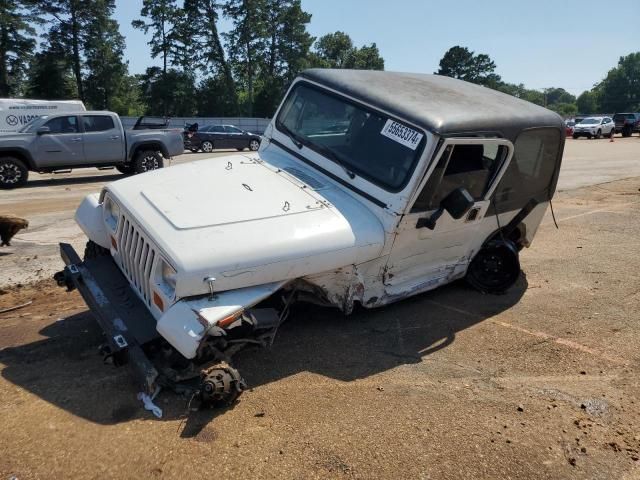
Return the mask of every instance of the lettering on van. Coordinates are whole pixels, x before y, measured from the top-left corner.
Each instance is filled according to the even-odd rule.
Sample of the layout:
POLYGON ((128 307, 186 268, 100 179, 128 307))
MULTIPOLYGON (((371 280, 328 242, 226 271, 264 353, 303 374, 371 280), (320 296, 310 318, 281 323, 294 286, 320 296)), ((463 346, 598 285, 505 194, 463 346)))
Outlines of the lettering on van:
POLYGON ((35 115, 7 115, 6 120, 6 124, 10 126, 25 125, 30 122, 34 119, 40 117, 40 115, 35 115))
POLYGON ((389 119, 384 126, 381 132, 381 134, 413 150, 416 149, 423 137, 423 134, 415 130, 404 125, 389 119))

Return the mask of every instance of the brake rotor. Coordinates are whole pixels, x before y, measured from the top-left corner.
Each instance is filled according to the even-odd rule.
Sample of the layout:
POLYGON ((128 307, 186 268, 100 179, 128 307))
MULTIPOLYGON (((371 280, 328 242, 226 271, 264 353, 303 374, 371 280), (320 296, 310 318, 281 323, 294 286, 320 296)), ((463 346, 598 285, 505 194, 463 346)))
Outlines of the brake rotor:
POLYGON ((225 362, 221 362, 205 369, 201 370, 201 379, 200 394, 202 403, 215 406, 224 406, 229 405, 236 401, 246 388, 246 384, 239 374, 238 370, 230 366, 225 362))

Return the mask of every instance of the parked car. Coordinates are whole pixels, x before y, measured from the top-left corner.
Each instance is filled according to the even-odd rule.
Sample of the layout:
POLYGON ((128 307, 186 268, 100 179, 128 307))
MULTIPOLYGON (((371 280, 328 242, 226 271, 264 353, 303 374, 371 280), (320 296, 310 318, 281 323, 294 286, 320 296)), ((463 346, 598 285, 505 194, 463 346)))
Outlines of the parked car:
POLYGON ((185 130, 184 135, 185 148, 195 152, 200 150, 207 153, 217 149, 236 149, 241 151, 247 148, 252 151, 256 151, 260 148, 261 136, 240 129, 232 125, 208 125, 210 126, 200 127, 195 131, 185 130))
POLYGON ((65 171, 77 168, 96 167, 100 168, 115 167, 122 173, 140 173, 164 167, 164 159, 183 153, 184 149, 181 135, 178 130, 125 130, 118 115, 112 112, 98 111, 83 111, 75 113, 62 113, 37 118, 16 133, 0 136, 0 188, 7 189, 23 186, 27 182, 29 171, 34 171, 39 173, 65 171))
POLYGON ((610 138, 615 134, 615 126, 613 120, 609 117, 588 117, 575 125, 573 131, 572 135, 574 139, 584 136, 590 139, 595 138, 601 138, 602 136, 606 136, 610 138))
POLYGON ((246 387, 238 371, 227 362, 245 346, 271 345, 280 325, 288 318, 293 302, 309 301, 351 313, 355 306, 378 308, 463 278, 483 292, 500 293, 511 287, 520 276, 519 250, 530 245, 555 192, 566 132, 562 118, 553 112, 510 95, 444 76, 372 71, 312 69, 296 78, 266 131, 259 152, 188 163, 107 185, 101 193, 87 196, 76 213, 76 220, 89 239, 84 262, 69 244, 59 246, 66 267, 55 276, 60 285, 79 290, 107 335, 104 352, 118 362, 130 361, 147 393, 159 385, 199 395, 204 402, 231 403, 246 387))
POLYGON ((615 124, 615 133, 621 133, 623 137, 627 137, 631 136, 633 132, 640 132, 640 113, 617 113, 613 116, 613 120, 615 124))
POLYGON ((566 120, 565 123, 565 132, 566 136, 572 136, 573 134, 574 128, 576 124, 576 122, 572 120, 566 120))

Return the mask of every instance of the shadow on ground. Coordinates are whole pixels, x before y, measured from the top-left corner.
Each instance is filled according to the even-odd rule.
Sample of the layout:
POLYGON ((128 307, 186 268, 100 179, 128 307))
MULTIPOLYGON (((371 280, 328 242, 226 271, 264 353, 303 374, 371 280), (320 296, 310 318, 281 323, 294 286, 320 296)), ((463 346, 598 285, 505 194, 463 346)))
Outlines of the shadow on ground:
MULTIPOLYGON (((459 282, 377 310, 361 310, 346 318, 335 310, 309 306, 297 306, 287 323, 282 326, 272 349, 247 350, 236 356, 235 363, 250 387, 255 388, 303 372, 311 372, 346 382, 368 377, 405 364, 419 363, 427 356, 453 343, 457 333, 508 309, 518 302, 527 288, 526 277, 522 277, 506 295, 482 295, 459 282)), ((6 380, 75 415, 100 424, 115 424, 137 418, 149 418, 150 413, 143 410, 135 395, 136 389, 127 368, 117 368, 103 364, 97 350, 102 338, 100 330, 88 311, 61 320, 55 321, 38 332, 47 339, 0 350, 0 361, 6 366, 1 374, 6 380)), ((187 400, 163 391, 158 400, 166 419, 186 418, 187 400)), ((182 431, 182 437, 193 437, 215 416, 224 414, 225 410, 205 410, 190 414, 182 431)))

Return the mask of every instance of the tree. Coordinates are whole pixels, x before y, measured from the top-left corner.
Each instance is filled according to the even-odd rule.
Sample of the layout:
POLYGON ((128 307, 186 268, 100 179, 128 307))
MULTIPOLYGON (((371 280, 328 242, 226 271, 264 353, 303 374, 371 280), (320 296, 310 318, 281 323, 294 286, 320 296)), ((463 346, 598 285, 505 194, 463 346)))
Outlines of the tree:
POLYGON ((597 94, 593 91, 585 91, 578 97, 576 103, 578 112, 582 114, 592 114, 598 112, 598 101, 597 94))
POLYGON ((183 42, 186 47, 186 54, 190 62, 207 77, 201 84, 201 88, 208 93, 225 99, 219 102, 215 99, 210 102, 206 99, 200 107, 207 111, 222 111, 224 115, 235 116, 239 114, 236 87, 231 65, 228 60, 223 46, 218 28, 219 18, 221 7, 217 0, 184 0, 184 14, 179 26, 180 34, 189 37, 190 43, 183 42), (215 86, 215 90, 211 89, 215 86))
POLYGON ((379 51, 376 44, 372 43, 371 45, 353 49, 347 58, 344 68, 368 70, 384 70, 384 60, 380 55, 379 51))
POLYGON ((384 70, 384 60, 380 55, 379 51, 375 43, 359 48, 355 47, 351 38, 344 32, 337 31, 319 38, 315 45, 315 51, 312 57, 312 62, 314 66, 325 68, 335 68, 381 70, 384 70))
POLYGON ((38 18, 30 15, 29 4, 22 0, 1 0, 0 5, 0 97, 6 97, 16 94, 19 89, 21 80, 36 45, 34 24, 41 23, 38 18))
MULTIPOLYGON (((161 82, 167 83, 168 68, 171 63, 181 63, 181 59, 180 52, 176 50, 175 45, 177 38, 177 34, 176 25, 179 21, 179 10, 176 4, 175 0, 143 0, 143 6, 141 10, 140 15, 148 20, 137 19, 132 21, 132 26, 143 31, 146 35, 150 30, 153 33, 148 43, 151 48, 151 54, 152 58, 162 57, 162 73, 161 82)), ((163 115, 168 115, 168 99, 162 98, 160 100, 163 107, 163 115)), ((166 84, 161 88, 169 94, 170 94, 166 84)))
POLYGON ((67 60, 62 53, 55 46, 36 54, 31 63, 28 73, 28 79, 25 91, 25 96, 30 98, 39 99, 70 99, 77 98, 77 88, 73 74, 67 60))
POLYGON ((599 99, 599 109, 604 112, 612 112, 640 111, 640 52, 636 52, 620 58, 617 66, 609 71, 606 77, 596 88, 599 99))
POLYGON ((248 116, 253 116, 253 110, 255 87, 255 83, 265 59, 266 39, 266 25, 265 20, 266 0, 227 0, 224 9, 224 15, 232 20, 232 29, 224 35, 228 48, 229 57, 238 81, 246 90, 246 112, 248 116))
POLYGON ((466 47, 454 46, 448 50, 440 61, 439 65, 439 69, 435 74, 447 76, 487 86, 497 86, 500 81, 500 76, 495 73, 496 65, 487 54, 475 54, 466 47))
POLYGON ((91 107, 98 109, 111 109, 111 101, 123 86, 123 79, 127 73, 127 66, 122 59, 124 53, 125 43, 124 38, 119 31, 119 25, 114 19, 110 18, 115 8, 114 0, 94 0, 95 4, 101 4, 100 14, 91 19, 87 27, 87 38, 84 46, 85 64, 87 72, 86 81, 86 98, 91 107))
POLYGON ((79 0, 40 0, 41 9, 52 18, 50 29, 46 36, 50 43, 60 48, 69 62, 73 71, 78 95, 82 101, 86 101, 83 79, 82 53, 84 44, 87 40, 87 29, 90 21, 104 14, 101 10, 102 4, 98 2, 90 2, 79 0))
POLYGON ((194 77, 188 73, 174 69, 169 69, 165 74, 160 67, 149 67, 140 79, 141 96, 147 106, 146 113, 150 115, 165 116, 193 116, 196 112, 197 97, 194 77))
POLYGON ((267 10, 265 26, 265 32, 267 40, 265 62, 260 75, 258 92, 254 101, 254 115, 268 117, 274 113, 285 90, 301 70, 307 67, 310 48, 315 39, 307 32, 307 25, 311 19, 311 15, 303 11, 299 0, 267 0, 265 6, 267 10))
POLYGON ((353 43, 349 35, 340 31, 322 36, 317 41, 315 45, 315 55, 319 61, 317 66, 329 68, 346 68, 347 61, 353 50, 353 43))

